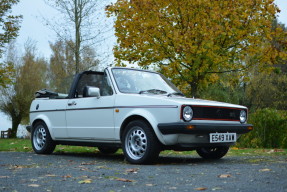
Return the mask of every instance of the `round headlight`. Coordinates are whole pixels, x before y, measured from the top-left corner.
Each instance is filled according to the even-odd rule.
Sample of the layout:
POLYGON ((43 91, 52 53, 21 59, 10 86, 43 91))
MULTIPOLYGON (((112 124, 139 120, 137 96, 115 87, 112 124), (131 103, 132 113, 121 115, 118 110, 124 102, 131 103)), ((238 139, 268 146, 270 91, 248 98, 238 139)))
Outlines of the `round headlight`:
POLYGON ((247 115, 245 110, 241 110, 240 113, 240 117, 239 118, 241 123, 245 123, 247 119, 247 115))
POLYGON ((186 121, 191 121, 191 120, 193 116, 193 111, 191 107, 189 106, 185 106, 183 109, 182 114, 183 120, 186 121))

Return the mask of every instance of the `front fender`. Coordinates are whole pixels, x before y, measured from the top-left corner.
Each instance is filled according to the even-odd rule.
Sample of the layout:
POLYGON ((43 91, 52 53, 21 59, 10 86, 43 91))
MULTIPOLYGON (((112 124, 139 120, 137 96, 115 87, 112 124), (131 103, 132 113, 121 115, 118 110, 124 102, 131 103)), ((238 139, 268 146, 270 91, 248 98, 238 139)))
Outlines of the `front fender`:
POLYGON ((115 126, 121 128, 119 129, 115 129, 119 131, 115 134, 119 136, 120 139, 120 137, 121 131, 125 128, 125 124, 132 120, 133 118, 131 117, 140 117, 145 119, 151 126, 159 141, 163 144, 165 144, 163 137, 163 136, 159 130, 158 127, 158 123, 157 119, 153 114, 153 113, 146 109, 142 109, 136 108, 138 109, 134 109, 125 114, 125 116, 123 116, 122 120, 119 125, 120 126, 115 126), (131 120, 129 120, 130 118, 131 120), (128 122, 126 122, 127 120, 128 122))

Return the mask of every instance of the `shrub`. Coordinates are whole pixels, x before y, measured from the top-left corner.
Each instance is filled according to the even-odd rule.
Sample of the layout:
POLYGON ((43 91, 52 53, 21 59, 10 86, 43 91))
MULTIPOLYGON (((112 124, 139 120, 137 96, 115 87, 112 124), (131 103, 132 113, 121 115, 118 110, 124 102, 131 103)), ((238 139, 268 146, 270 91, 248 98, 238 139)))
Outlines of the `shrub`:
POLYGON ((260 109, 255 112, 250 114, 248 122, 254 125, 254 130, 249 133, 242 136, 239 140, 238 146, 241 147, 264 148, 287 148, 287 111, 281 111, 274 109, 267 108, 265 109, 260 109))

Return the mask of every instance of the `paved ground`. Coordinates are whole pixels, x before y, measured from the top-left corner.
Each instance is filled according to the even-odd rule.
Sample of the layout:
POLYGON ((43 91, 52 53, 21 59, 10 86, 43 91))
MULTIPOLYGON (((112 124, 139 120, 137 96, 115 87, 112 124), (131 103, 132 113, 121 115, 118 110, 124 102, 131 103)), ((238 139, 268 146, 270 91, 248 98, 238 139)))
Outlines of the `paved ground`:
POLYGON ((93 154, 73 154, 69 153, 46 155, 37 155, 33 153, 5 152, 0 152, 0 191, 22 192, 29 191, 101 191, 106 192, 129 191, 137 192, 152 191, 220 191, 258 191, 262 192, 266 191, 287 192, 287 156, 271 157, 262 157, 258 156, 238 157, 229 156, 217 161, 207 161, 202 159, 197 156, 161 156, 157 165, 132 165, 125 162, 122 155, 103 156, 97 153, 93 154))

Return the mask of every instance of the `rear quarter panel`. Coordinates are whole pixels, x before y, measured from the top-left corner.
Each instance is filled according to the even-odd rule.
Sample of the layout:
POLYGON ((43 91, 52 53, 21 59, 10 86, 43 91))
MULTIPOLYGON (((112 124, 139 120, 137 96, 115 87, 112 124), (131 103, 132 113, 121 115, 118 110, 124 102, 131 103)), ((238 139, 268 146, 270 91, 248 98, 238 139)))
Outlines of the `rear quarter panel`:
POLYGON ((58 138, 62 138, 67 137, 66 124, 66 117, 65 112, 68 99, 35 99, 32 103, 30 109, 30 122, 32 125, 37 121, 42 120, 40 121, 44 121, 48 128, 52 138, 55 140, 58 138))

